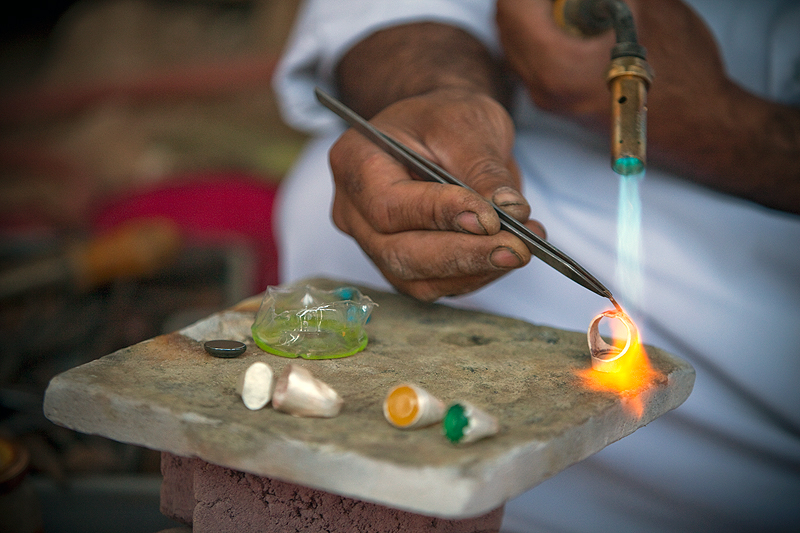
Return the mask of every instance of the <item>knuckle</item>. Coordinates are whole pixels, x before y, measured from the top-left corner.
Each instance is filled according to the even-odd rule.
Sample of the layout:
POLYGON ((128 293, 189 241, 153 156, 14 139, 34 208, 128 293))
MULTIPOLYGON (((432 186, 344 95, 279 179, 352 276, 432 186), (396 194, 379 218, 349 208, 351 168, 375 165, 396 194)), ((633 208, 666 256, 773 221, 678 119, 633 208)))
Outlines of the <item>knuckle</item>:
POLYGON ((418 300, 425 302, 433 302, 445 295, 433 284, 427 283, 412 284, 407 290, 407 294, 418 300))
POLYGON ((430 279, 445 279, 482 273, 487 270, 486 259, 482 254, 454 252, 439 254, 435 255, 435 261, 428 262, 420 264, 407 253, 395 248, 381 250, 379 257, 384 270, 397 279, 407 281, 430 279))
POLYGON ((328 158, 334 178, 337 178, 346 174, 350 159, 349 152, 345 146, 343 138, 336 141, 329 151, 328 158))
POLYGON ((364 210, 365 217, 376 231, 383 234, 390 233, 393 221, 397 221, 397 216, 391 213, 386 201, 377 197, 367 201, 364 210))
POLYGON ((332 147, 329 152, 329 161, 337 189, 345 194, 354 198, 361 196, 368 187, 369 182, 373 180, 385 170, 385 156, 380 152, 375 152, 362 157, 355 154, 354 150, 348 148, 347 135, 346 133, 332 147), (383 161, 383 168, 380 167, 383 161))
MULTIPOLYGON (((363 181, 359 180, 362 186, 357 191, 353 191, 351 195, 360 195, 360 207, 363 214, 376 231, 383 233, 390 233, 397 221, 402 221, 404 216, 403 209, 403 199, 398 195, 387 194, 381 187, 375 188, 373 185, 368 194, 364 192, 363 181)), ((361 164, 359 171, 360 175, 369 179, 381 176, 386 170, 386 160, 384 154, 376 153, 364 159, 361 164)), ((379 181, 373 179, 373 183, 379 181)))
POLYGON ((446 185, 437 184, 431 188, 431 192, 426 199, 430 200, 424 204, 420 203, 417 207, 420 213, 428 223, 428 229, 447 231, 457 229, 455 219, 462 211, 476 211, 473 207, 474 201, 470 201, 474 195, 465 189, 446 185))
POLYGON ((348 220, 348 209, 344 207, 341 200, 335 195, 331 213, 332 219, 336 227, 348 235, 352 235, 351 229, 348 220))
POLYGON ((388 248, 380 252, 380 263, 385 271, 393 277, 405 281, 410 281, 415 279, 414 272, 407 255, 394 248, 388 248))
POLYGON ((474 161, 471 166, 467 169, 467 176, 470 182, 476 190, 493 190, 498 183, 504 184, 508 184, 510 180, 510 174, 507 168, 497 159, 493 157, 487 156, 474 161))

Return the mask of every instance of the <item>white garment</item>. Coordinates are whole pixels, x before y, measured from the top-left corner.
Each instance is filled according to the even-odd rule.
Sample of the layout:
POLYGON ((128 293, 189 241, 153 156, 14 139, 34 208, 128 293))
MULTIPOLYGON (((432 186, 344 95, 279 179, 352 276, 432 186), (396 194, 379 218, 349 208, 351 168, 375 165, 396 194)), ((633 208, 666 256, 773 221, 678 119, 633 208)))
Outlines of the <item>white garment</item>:
MULTIPOLYGON (((642 183, 645 297, 639 320, 644 341, 687 359, 698 370, 695 388, 685 405, 507 503, 503 531, 800 531, 800 255, 800 217, 777 212, 697 186, 651 167, 642 183)), ((282 282, 320 275, 386 288, 390 287, 352 239, 339 232, 330 221, 332 185, 326 152, 343 129, 337 119, 314 102, 313 85, 331 88, 331 70, 350 45, 377 28, 418 19, 445 21, 462 27, 497 50, 492 2, 453 0, 320 2, 307 2, 275 84, 287 118, 292 124, 318 133, 284 183, 279 203, 278 220, 282 282)), ((606 140, 523 102, 514 112, 518 133, 515 153, 525 178, 525 194, 553 243, 591 271, 617 295, 621 288, 615 286, 617 177, 609 168, 606 140)), ((709 24, 719 42, 730 75, 750 91, 786 103, 800 103, 800 2, 773 0, 690 1, 709 24)), ((606 302, 533 258, 531 264, 466 297, 445 300, 454 305, 479 308, 561 328, 585 331, 592 317, 609 306, 606 302)))

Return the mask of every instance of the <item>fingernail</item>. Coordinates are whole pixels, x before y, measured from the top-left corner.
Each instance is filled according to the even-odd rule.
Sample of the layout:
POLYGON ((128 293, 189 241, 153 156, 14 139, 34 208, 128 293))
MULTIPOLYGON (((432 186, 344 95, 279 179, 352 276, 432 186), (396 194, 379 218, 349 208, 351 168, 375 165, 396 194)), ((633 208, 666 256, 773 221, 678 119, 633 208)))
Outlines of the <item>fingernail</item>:
POLYGON ((491 253, 490 260, 492 265, 498 268, 515 268, 521 266, 523 262, 521 258, 513 249, 503 246, 497 248, 491 253))
POLYGON ((525 199, 516 191, 509 187, 503 187, 494 192, 492 200, 498 207, 505 207, 521 205, 525 206, 527 203, 525 199))
POLYGON ((480 222, 476 213, 468 211, 465 211, 456 216, 456 224, 464 231, 468 233, 480 235, 487 235, 487 231, 480 222))

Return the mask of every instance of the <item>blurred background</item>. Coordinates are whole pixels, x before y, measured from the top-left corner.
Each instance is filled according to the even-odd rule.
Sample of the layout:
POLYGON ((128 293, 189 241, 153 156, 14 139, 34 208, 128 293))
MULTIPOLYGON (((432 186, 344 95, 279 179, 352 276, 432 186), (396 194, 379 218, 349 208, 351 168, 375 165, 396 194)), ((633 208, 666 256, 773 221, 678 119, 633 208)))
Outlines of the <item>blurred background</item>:
POLYGON ((296 13, 298 0, 33 0, 16 3, 2 19, 0 51, 0 531, 153 532, 179 526, 159 514, 160 457, 157 452, 74 432, 51 424, 42 414, 42 397, 50 379, 60 372, 157 335, 173 331, 279 283, 271 214, 276 188, 302 146, 304 138, 281 122, 269 82, 296 13))

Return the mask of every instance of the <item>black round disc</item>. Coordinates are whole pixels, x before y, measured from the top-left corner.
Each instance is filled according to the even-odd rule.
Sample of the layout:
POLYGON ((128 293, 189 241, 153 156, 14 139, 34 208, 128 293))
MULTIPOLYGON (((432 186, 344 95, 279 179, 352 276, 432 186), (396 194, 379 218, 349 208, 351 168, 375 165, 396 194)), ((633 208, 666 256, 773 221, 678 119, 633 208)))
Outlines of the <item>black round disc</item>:
POLYGON ((240 341, 218 339, 220 340, 212 340, 204 342, 204 348, 206 352, 215 357, 222 358, 235 358, 242 354, 246 351, 246 345, 240 341))

